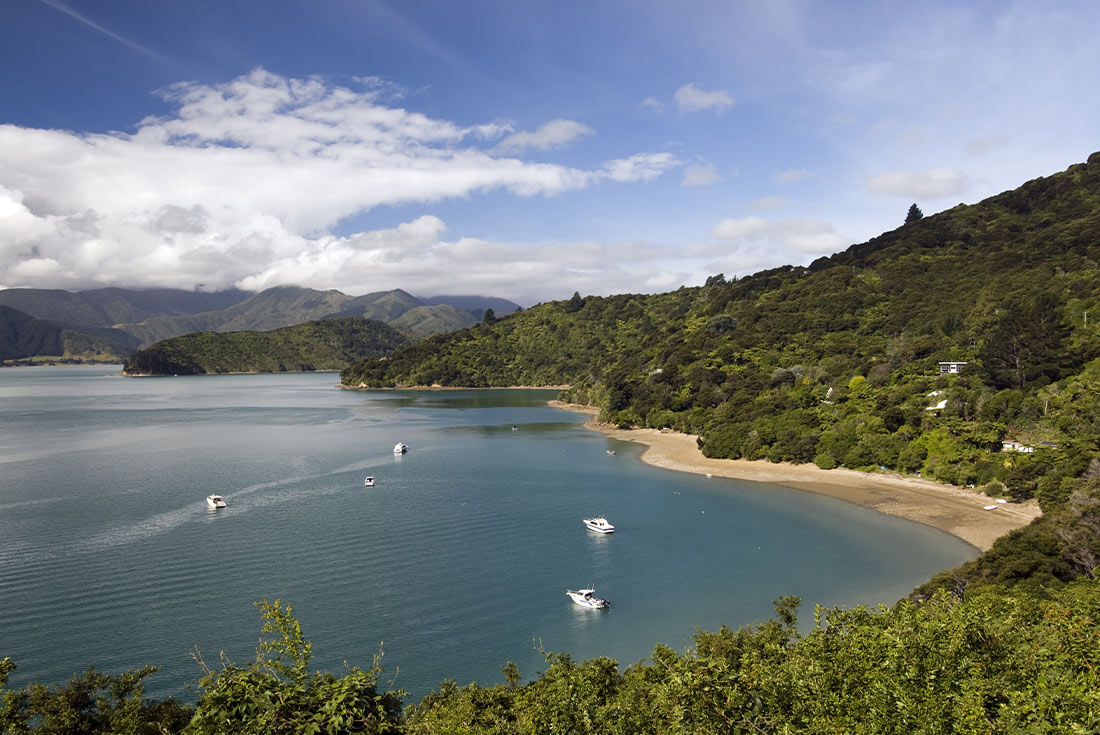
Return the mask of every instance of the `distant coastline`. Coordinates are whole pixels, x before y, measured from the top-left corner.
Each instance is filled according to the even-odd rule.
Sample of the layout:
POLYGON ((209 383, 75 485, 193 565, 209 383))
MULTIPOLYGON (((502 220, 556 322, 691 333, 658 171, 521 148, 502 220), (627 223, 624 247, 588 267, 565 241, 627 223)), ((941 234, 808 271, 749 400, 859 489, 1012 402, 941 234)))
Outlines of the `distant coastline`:
POLYGON ((311 370, 270 370, 236 371, 213 372, 178 374, 153 373, 145 372, 120 372, 121 377, 146 378, 185 377, 205 377, 223 375, 247 375, 270 374, 295 374, 318 373, 339 373, 341 369, 333 368, 311 370))
POLYGON ((642 444, 646 447, 641 457, 647 464, 667 469, 772 484, 833 497, 887 514, 928 525, 951 534, 982 551, 988 550, 997 538, 1029 523, 1041 514, 1037 502, 996 504, 987 496, 961 488, 910 477, 862 472, 840 468, 826 471, 812 464, 798 465, 760 461, 707 458, 698 447, 695 436, 653 429, 624 429, 598 422, 596 408, 554 400, 549 402, 552 407, 590 415, 584 426, 614 439, 642 444), (996 510, 985 510, 987 505, 997 505, 996 510))
POLYGON ((428 385, 417 385, 386 387, 373 387, 362 384, 356 385, 339 384, 339 388, 348 390, 379 391, 405 390, 410 391, 461 391, 484 390, 565 390, 572 386, 567 384, 557 385, 518 385, 469 387, 465 386, 443 386, 438 384, 428 385))

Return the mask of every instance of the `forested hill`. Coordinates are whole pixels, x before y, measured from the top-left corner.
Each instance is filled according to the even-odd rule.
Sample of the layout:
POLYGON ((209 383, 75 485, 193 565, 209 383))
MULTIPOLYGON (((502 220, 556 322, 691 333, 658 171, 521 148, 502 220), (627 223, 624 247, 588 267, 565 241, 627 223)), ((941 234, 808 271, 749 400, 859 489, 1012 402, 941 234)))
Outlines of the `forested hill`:
POLYGON ((225 333, 219 332, 199 332, 162 341, 131 356, 122 370, 127 375, 188 375, 214 373, 338 370, 365 356, 377 358, 411 342, 405 333, 381 322, 353 317, 343 317, 311 322, 264 332, 246 331, 225 333))
POLYGON ((131 352, 136 346, 136 342, 130 336, 112 329, 90 326, 75 328, 34 317, 17 309, 0 304, 0 362, 11 363, 34 362, 42 356, 49 361, 88 362, 109 362, 118 361, 118 355, 131 352))
POLYGON ((598 406, 603 419, 625 425, 664 427, 702 435, 707 455, 898 470, 961 484, 1006 483, 1009 495, 1061 502, 1077 485, 1097 451, 1100 424, 1100 252, 1100 153, 1087 162, 990 198, 918 220, 806 267, 782 267, 731 282, 714 275, 705 286, 663 294, 581 298, 549 303, 400 350, 384 361, 364 360, 343 372, 343 383, 356 388, 423 385, 480 386, 572 384, 564 398, 598 406), (940 361, 966 362, 960 374, 939 376, 940 361), (1024 452, 1002 453, 1004 440, 1018 440, 1024 452))

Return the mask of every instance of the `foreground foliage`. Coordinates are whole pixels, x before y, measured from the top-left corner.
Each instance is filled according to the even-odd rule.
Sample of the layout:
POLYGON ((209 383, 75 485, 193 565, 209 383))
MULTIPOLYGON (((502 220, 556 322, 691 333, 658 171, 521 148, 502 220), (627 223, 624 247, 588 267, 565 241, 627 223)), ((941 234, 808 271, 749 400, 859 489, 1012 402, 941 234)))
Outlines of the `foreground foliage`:
POLYGON ((513 664, 503 667, 508 683, 487 687, 444 681, 439 690, 401 712, 403 691, 380 692, 378 659, 368 671, 350 667, 342 677, 308 671, 310 649, 288 607, 263 602, 265 635, 255 662, 242 668, 226 662, 206 672, 196 707, 142 700, 140 683, 150 669, 110 678, 91 672, 62 687, 2 688, 14 666, 5 658, 0 665, 0 728, 7 733, 436 733, 540 735, 548 732, 670 735, 688 733, 1052 733, 1093 733, 1100 729, 1100 582, 1084 577, 1046 596, 988 586, 963 599, 941 591, 923 601, 904 600, 892 607, 816 610, 814 625, 803 635, 797 625, 798 597, 778 600, 776 618, 757 627, 696 633, 693 648, 681 654, 658 644, 648 662, 620 670, 616 661, 602 657, 578 663, 566 654, 546 653, 547 670, 525 685, 513 664))
POLYGON ((368 671, 350 666, 342 677, 309 670, 312 644, 303 639, 299 622, 291 616, 292 609, 277 601, 259 603, 265 623, 261 631, 267 638, 262 639, 255 662, 242 667, 223 660, 218 668, 209 668, 198 653, 196 657, 205 674, 199 685, 202 693, 186 731, 189 735, 233 733, 314 735, 318 733, 397 733, 403 692, 379 692, 377 688, 381 671, 379 653, 368 671))

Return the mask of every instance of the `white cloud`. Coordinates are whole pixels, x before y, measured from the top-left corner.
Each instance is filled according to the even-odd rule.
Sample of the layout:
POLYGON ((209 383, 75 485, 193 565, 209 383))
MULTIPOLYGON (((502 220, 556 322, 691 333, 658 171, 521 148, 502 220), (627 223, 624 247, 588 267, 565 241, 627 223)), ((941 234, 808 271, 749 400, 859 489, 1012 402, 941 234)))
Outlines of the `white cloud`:
POLYGON ((684 187, 692 187, 707 186, 722 181, 722 177, 717 172, 713 164, 709 163, 694 163, 686 166, 680 185, 684 187))
POLYGON ((8 256, 39 238, 47 235, 54 229, 48 221, 33 214, 24 203, 22 192, 8 189, 0 184, 0 255, 8 256))
POLYGON ((605 163, 600 176, 617 182, 648 181, 655 179, 664 171, 681 164, 671 153, 658 153, 656 154, 638 154, 626 159, 618 159, 605 163))
MULTIPOLYGON (((680 162, 669 153, 641 153, 586 169, 536 162, 479 149, 477 143, 510 133, 509 124, 499 121, 467 127, 382 103, 394 90, 369 79, 358 89, 330 85, 319 79, 290 79, 260 69, 223 85, 180 84, 164 94, 178 109, 171 115, 144 119, 133 134, 84 134, 0 124, 0 286, 86 288, 105 285, 221 288, 238 283, 261 284, 282 278, 293 262, 320 272, 349 245, 327 233, 341 221, 385 205, 426 204, 500 189, 518 196, 553 196, 603 182, 651 181, 680 162)), ((513 151, 565 144, 592 130, 569 120, 555 120, 530 133, 514 134, 509 145, 513 151)), ((347 239, 349 243, 370 242, 371 232, 347 239)))
POLYGON ((884 194, 919 199, 932 199, 958 195, 966 191, 972 185, 969 177, 963 172, 953 167, 943 167, 921 172, 890 172, 866 178, 867 191, 873 194, 884 194))
POLYGON ((557 119, 544 124, 533 132, 523 132, 515 133, 507 137, 496 147, 495 151, 503 153, 519 153, 529 149, 542 150, 564 146, 569 144, 581 137, 594 134, 595 130, 585 125, 571 120, 557 119))
POLYGON ((787 202, 786 198, 777 196, 765 197, 757 199, 751 202, 749 206, 755 210, 774 210, 779 209, 785 206, 787 202))
POLYGON ((642 109, 649 109, 658 112, 662 112, 664 110, 664 106, 655 96, 648 96, 640 102, 642 109))
POLYGON ((844 238, 835 232, 831 224, 821 220, 808 218, 773 221, 754 216, 744 218, 732 218, 721 220, 711 231, 712 237, 723 242, 722 247, 734 246, 738 250, 752 252, 758 251, 775 253, 786 263, 798 260, 798 256, 833 254, 846 246, 844 238))
POLYGON ((442 293, 454 290, 456 274, 462 274, 462 287, 465 292, 491 294, 526 302, 561 298, 576 289, 585 294, 606 294, 636 291, 642 282, 657 291, 674 289, 691 278, 690 272, 668 268, 664 261, 668 255, 667 248, 646 243, 630 242, 603 243, 583 242, 517 243, 497 242, 471 237, 446 240, 446 224, 434 216, 423 216, 393 228, 361 233, 347 238, 325 237, 302 242, 300 251, 271 262, 266 268, 240 280, 237 285, 253 291, 281 284, 296 284, 320 289, 335 288, 352 295, 390 289, 402 284, 414 284, 418 293, 442 293))
POLYGON ((814 174, 806 169, 797 169, 791 168, 777 173, 771 177, 776 184, 786 184, 799 182, 811 178, 814 174))
POLYGON ((685 113, 712 110, 719 114, 726 112, 734 106, 735 101, 726 91, 715 91, 709 92, 701 89, 692 82, 676 90, 674 98, 681 113, 685 113))

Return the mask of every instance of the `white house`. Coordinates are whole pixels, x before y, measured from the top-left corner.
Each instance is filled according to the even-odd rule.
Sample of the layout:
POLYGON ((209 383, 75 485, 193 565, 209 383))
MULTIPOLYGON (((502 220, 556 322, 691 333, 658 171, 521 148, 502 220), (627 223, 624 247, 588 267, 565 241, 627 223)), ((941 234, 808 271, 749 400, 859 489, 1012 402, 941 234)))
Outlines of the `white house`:
POLYGON ((1015 440, 1004 440, 1002 443, 1002 451, 1009 451, 1025 453, 1031 453, 1035 451, 1034 447, 1015 440))
POLYGON ((940 373, 941 375, 952 374, 956 374, 960 372, 964 366, 968 364, 967 362, 960 362, 956 361, 954 362, 939 362, 940 373))

